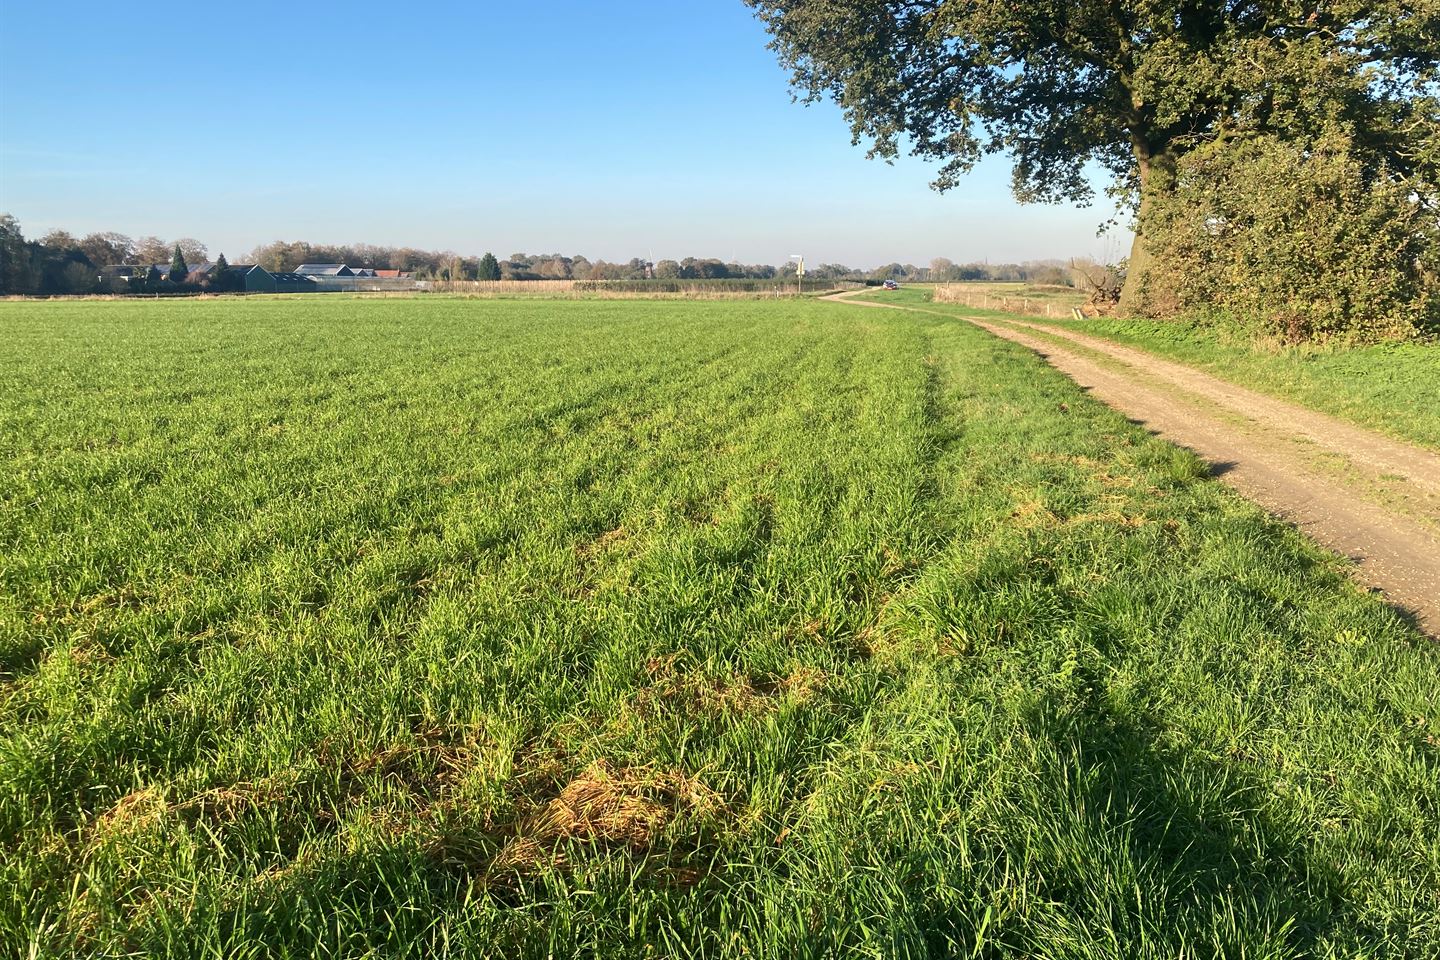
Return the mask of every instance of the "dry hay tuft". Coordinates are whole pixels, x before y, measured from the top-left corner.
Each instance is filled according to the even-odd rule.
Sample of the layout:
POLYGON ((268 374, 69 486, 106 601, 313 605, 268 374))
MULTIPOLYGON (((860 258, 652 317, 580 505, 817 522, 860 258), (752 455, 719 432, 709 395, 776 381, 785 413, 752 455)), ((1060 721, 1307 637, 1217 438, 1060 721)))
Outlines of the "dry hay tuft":
POLYGON ((669 827, 680 820, 709 817, 724 809, 720 796, 697 779, 677 771, 658 770, 648 767, 613 767, 602 759, 569 781, 555 796, 517 826, 516 833, 490 861, 488 874, 491 878, 516 873, 533 873, 544 867, 565 869, 569 864, 564 841, 586 841, 646 853, 669 827))
POLYGON ((794 668, 789 675, 779 681, 776 688, 786 696, 798 702, 808 702, 826 685, 827 676, 820 668, 805 666, 794 668))
POLYGON ((629 539, 629 534, 623 526, 604 532, 588 542, 577 544, 576 551, 583 558, 588 558, 606 551, 625 542, 629 539))
POLYGON ((124 836, 142 831, 159 822, 169 809, 162 792, 153 785, 133 792, 123 797, 94 821, 94 829, 97 838, 124 836))
POLYGON ((170 810, 183 814, 190 814, 212 822, 233 821, 250 812, 283 803, 295 786, 296 778, 293 773, 284 777, 270 778, 255 782, 244 781, 204 791, 186 800, 173 805, 170 810))
POLYGON ((1060 524, 1060 519, 1042 500, 1031 498, 1020 503, 1011 511, 1010 518, 1021 528, 1043 527, 1052 527, 1060 524))
POLYGON ((826 674, 815 667, 799 666, 783 677, 753 679, 744 676, 710 677, 678 669, 679 653, 648 661, 646 669, 651 684, 639 692, 637 702, 643 708, 653 708, 661 704, 693 714, 737 716, 759 714, 778 708, 785 700, 803 703, 811 699, 826 683, 826 674))
POLYGON ((587 839, 643 847, 653 842, 670 822, 683 815, 702 815, 720 808, 718 797, 700 782, 679 772, 627 767, 614 769, 600 760, 571 781, 531 821, 529 834, 538 839, 587 839))

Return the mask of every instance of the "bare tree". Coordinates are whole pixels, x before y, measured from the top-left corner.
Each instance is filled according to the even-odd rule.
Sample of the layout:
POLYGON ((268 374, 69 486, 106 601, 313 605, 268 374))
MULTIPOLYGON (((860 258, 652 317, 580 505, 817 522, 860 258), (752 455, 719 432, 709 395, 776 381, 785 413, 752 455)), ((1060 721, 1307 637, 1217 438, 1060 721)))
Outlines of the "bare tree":
POLYGON ((1101 264, 1089 258, 1077 258, 1070 261, 1070 271, 1077 287, 1088 294, 1090 303, 1101 310, 1107 310, 1118 304, 1124 280, 1123 274, 1114 266, 1101 264))
POLYGON ((135 243, 126 235, 114 232, 89 234, 79 241, 79 247, 96 266, 125 264, 130 262, 135 254, 135 243))
POLYGON ((206 245, 192 238, 181 238, 174 242, 180 249, 187 264, 198 265, 208 261, 208 249, 206 245))
POLYGON ((153 265, 169 262, 171 255, 171 247, 159 237, 153 236, 146 236, 138 239, 135 245, 134 256, 137 263, 153 265))
POLYGON ((40 239, 40 245, 53 250, 62 251, 72 250, 78 248, 78 242, 74 236, 62 229, 54 229, 40 239))

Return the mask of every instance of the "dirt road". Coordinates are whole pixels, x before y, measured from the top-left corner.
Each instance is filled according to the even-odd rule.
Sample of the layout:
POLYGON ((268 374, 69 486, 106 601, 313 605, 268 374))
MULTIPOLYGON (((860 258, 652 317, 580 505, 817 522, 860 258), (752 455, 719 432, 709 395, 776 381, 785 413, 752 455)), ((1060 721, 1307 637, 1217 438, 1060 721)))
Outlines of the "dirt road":
MULTIPOLYGON (((1219 479, 1296 526, 1318 542, 1353 560, 1358 581, 1378 589, 1429 633, 1440 638, 1440 455, 1238 386, 1146 352, 1054 326, 1018 319, 1002 321, 969 317, 965 319, 995 335, 1030 348, 1104 402, 1160 436, 1192 450, 1211 464, 1219 479)), ((954 313, 851 299, 858 291, 826 298, 856 305, 906 310, 956 319, 954 313)))

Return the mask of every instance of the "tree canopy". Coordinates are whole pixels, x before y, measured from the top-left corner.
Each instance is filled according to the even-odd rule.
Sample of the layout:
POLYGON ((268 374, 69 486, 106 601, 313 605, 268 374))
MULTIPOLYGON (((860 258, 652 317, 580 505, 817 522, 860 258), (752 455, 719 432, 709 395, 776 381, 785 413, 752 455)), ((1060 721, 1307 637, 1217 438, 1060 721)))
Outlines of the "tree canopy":
POLYGON ((843 108, 856 142, 870 141, 872 155, 891 159, 906 145, 916 155, 940 162, 936 188, 950 189, 984 156, 1001 152, 1013 158, 1013 190, 1020 201, 1089 203, 1095 192, 1087 172, 1096 167, 1110 172, 1112 192, 1130 201, 1139 216, 1126 296, 1139 288, 1150 264, 1146 216, 1174 193, 1178 165, 1191 151, 1260 138, 1303 144, 1342 131, 1365 177, 1405 182, 1411 197, 1435 210, 1437 171, 1440 166, 1440 83, 1440 0, 1129 0, 1019 0, 1008 4, 975 0, 746 0, 774 36, 773 45, 803 100, 833 99, 843 108))

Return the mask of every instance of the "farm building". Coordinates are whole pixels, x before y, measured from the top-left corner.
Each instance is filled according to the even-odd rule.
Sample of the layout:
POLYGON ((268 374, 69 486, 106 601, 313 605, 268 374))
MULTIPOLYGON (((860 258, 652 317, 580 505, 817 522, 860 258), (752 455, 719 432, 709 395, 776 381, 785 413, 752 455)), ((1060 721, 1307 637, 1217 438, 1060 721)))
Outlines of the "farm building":
POLYGON ((360 267, 351 267, 346 264, 303 264, 294 270, 295 274, 308 278, 312 282, 312 286, 305 288, 305 292, 372 292, 414 290, 416 286, 410 274, 399 271, 360 267))
MULTIPOLYGON (((371 268, 351 268, 345 264, 304 264, 290 272, 271 272, 256 264, 230 264, 227 269, 227 284, 213 284, 216 264, 207 262, 197 265, 188 271, 185 281, 193 289, 230 292, 269 293, 369 292, 415 290, 416 286, 410 274, 395 270, 378 270, 371 268)), ((106 292, 123 293, 133 290, 135 282, 143 281, 153 270, 168 280, 169 264, 108 266, 97 268, 97 282, 106 292)))
MULTIPOLYGON (((226 270, 228 282, 223 289, 230 291, 251 293, 256 292, 275 292, 276 288, 273 275, 257 265, 249 264, 230 264, 226 270)), ((191 284, 200 285, 214 279, 217 264, 205 263, 191 269, 185 281, 191 284)))
POLYGON ((305 293, 318 292, 320 287, 312 277, 295 272, 290 273, 273 273, 269 274, 275 285, 272 292, 285 293, 305 293))
MULTIPOLYGON (((154 270, 160 278, 168 279, 170 271, 170 263, 142 264, 108 265, 98 268, 96 280, 101 292, 121 293, 126 292, 132 283, 146 280, 154 270)), ((187 282, 195 281, 196 271, 191 271, 185 278, 187 282)))
POLYGON ((136 278, 143 278, 147 275, 150 268, 148 265, 115 265, 100 267, 97 279, 102 282, 109 280, 128 280, 136 278))
POLYGON ((257 265, 239 264, 230 266, 228 272, 231 278, 234 289, 248 293, 259 292, 276 292, 276 283, 274 275, 257 265))
MULTIPOLYGON (((190 267, 184 282, 194 284, 201 284, 209 278, 216 266, 213 262, 206 262, 190 267)), ((166 271, 168 277, 168 267, 166 271)))

